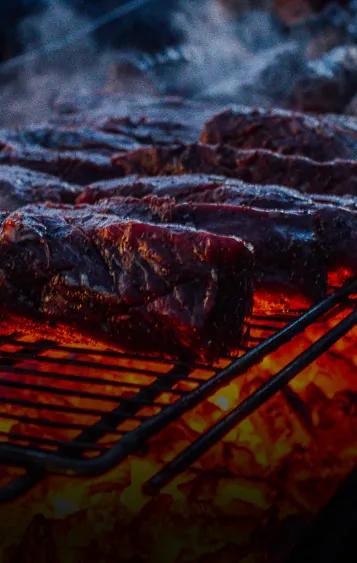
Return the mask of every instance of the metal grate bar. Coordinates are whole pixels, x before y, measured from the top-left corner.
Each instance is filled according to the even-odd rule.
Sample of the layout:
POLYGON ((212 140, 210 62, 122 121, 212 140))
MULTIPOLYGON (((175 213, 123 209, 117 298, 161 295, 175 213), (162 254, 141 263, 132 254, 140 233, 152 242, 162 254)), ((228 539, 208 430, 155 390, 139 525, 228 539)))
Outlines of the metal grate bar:
MULTIPOLYGON (((120 403, 113 411, 103 412, 99 409, 66 405, 44 404, 26 399, 12 399, 0 398, 0 402, 15 404, 51 411, 96 415, 99 419, 95 424, 81 429, 80 434, 70 443, 58 444, 58 450, 54 452, 43 451, 33 448, 20 448, 13 444, 0 444, 0 462, 24 467, 28 469, 28 473, 0 491, 0 501, 4 502, 13 498, 17 491, 23 491, 39 481, 49 473, 53 473, 83 476, 96 475, 106 472, 130 454, 142 447, 150 437, 156 434, 168 424, 176 420, 184 413, 212 394, 220 387, 258 363, 266 356, 276 350, 321 317, 330 313, 348 300, 350 295, 356 292, 357 279, 353 281, 329 296, 298 318, 289 315, 290 325, 283 327, 270 325, 270 323, 283 322, 284 317, 255 317, 253 329, 261 329, 260 319, 265 328, 276 332, 249 350, 242 357, 227 359, 231 364, 220 370, 204 366, 208 379, 195 377, 199 386, 183 395, 170 405, 158 401, 158 397, 165 391, 172 393, 174 385, 182 381, 196 381, 191 375, 197 366, 189 366, 175 362, 163 362, 172 368, 168 373, 159 373, 151 384, 145 386, 130 398, 114 397, 110 395, 110 400, 120 403), (114 434, 118 424, 127 420, 137 420, 140 426, 126 433, 104 453, 94 458, 82 459, 82 451, 73 449, 76 443, 95 443, 109 433, 114 434), (139 414, 142 407, 149 406, 162 409, 158 414, 145 416, 139 414)), ((48 341, 43 341, 44 345, 32 350, 33 354, 31 359, 36 359, 35 354, 43 353, 45 348, 55 350, 61 348, 48 341)), ((15 352, 11 358, 4 358, 5 362, 13 364, 16 357, 15 352)), ((158 359, 149 358, 152 363, 161 363, 158 359)), ((97 394, 88 394, 92 398, 98 398, 97 394)), ((142 357, 135 356, 136 361, 141 361, 142 357)), ((7 344, 11 344, 11 339, 5 339, 7 344)), ((21 342, 22 346, 27 347, 27 342, 21 342)), ((53 393, 53 388, 48 388, 49 393, 53 393)), ((90 350, 97 357, 97 351, 90 350)), ((83 353, 89 350, 81 349, 83 353)), ((120 358, 127 358, 124 354, 120 358)), ((68 347, 72 353, 73 348, 68 347)), ((42 376, 43 372, 36 374, 42 376)))
MULTIPOLYGON (((97 417, 101 417, 108 413, 99 409, 95 409, 71 406, 37 402, 29 400, 23 399, 6 398, 0 397, 0 403, 17 406, 22 406, 30 409, 51 411, 53 412, 83 415, 87 415, 97 417)), ((133 415, 123 409, 122 411, 122 415, 133 420, 142 421, 148 417, 143 416, 133 415)))
POLYGON ((58 445, 63 446, 74 448, 78 448, 83 451, 90 450, 99 451, 103 452, 107 449, 106 447, 88 442, 75 442, 77 443, 63 441, 59 441, 45 438, 41 438, 12 432, 8 433, 0 431, 0 436, 6 437, 8 439, 12 439, 16 441, 27 442, 38 444, 43 444, 54 447, 58 448, 58 445))
MULTIPOLYGON (((9 352, 1 351, 1 356, 4 358, 9 358, 10 362, 16 353, 16 362, 22 361, 30 361, 34 359, 40 364, 49 364, 53 363, 57 365, 70 366, 95 369, 102 371, 113 372, 134 373, 140 375, 157 376, 157 370, 153 370, 136 368, 131 368, 119 365, 104 364, 92 361, 86 361, 61 358, 55 358, 47 356, 41 356, 37 355, 33 358, 32 353, 26 354, 19 352, 9 352)), ((87 379, 88 383, 92 381, 91 378, 83 376, 83 380, 87 379)), ((52 377, 61 375, 59 374, 55 374, 52 377)), ((137 356, 136 361, 141 360, 137 356)))
MULTIPOLYGON (((131 389, 138 390, 141 384, 124 381, 120 382, 119 381, 95 378, 84 377, 74 375, 62 374, 57 372, 45 371, 41 371, 33 369, 12 367, 5 367, 0 365, 0 373, 26 375, 53 380, 66 381, 80 383, 82 384, 89 383, 93 385, 102 385, 121 388, 122 389, 131 389)), ((117 400, 117 396, 102 395, 95 393, 95 399, 108 400, 117 400)), ((172 393, 181 394, 183 393, 179 390, 172 390, 172 393)), ((63 393, 69 396, 70 392, 64 388, 63 393)), ((25 388, 25 384, 20 383, 21 388, 25 388)), ((41 389, 45 391, 47 388, 41 385, 41 389)), ((5 386, 6 386, 6 380, 2 380, 5 386)), ((155 378, 157 378, 159 374, 155 373, 155 378)), ((132 373, 136 375, 136 372, 132 370, 132 373)))
MULTIPOLYGON (((156 364, 163 364, 168 366, 177 365, 193 368, 208 368, 204 365, 199 363, 189 363, 178 360, 161 357, 141 355, 133 353, 120 352, 115 350, 104 350, 89 348, 72 346, 58 345, 55 341, 47 340, 40 340, 36 342, 27 342, 16 339, 21 335, 18 333, 13 333, 12 335, 0 335, 0 344, 9 344, 22 347, 22 351, 25 350, 41 353, 51 350, 70 353, 77 355, 94 356, 99 356, 117 359, 132 360, 156 364)), ((99 364, 102 369, 103 364, 99 364)))
MULTIPOLYGON (((126 411, 120 406, 108 413, 102 414, 102 418, 90 428, 86 428, 73 440, 72 444, 75 445, 79 442, 87 440, 92 443, 97 441, 108 433, 108 429, 112 432, 120 422, 125 422, 130 416, 131 420, 141 408, 137 405, 133 404, 126 411)), ((31 464, 21 463, 21 464, 30 468, 26 474, 19 477, 9 484, 4 487, 0 490, 0 502, 9 502, 21 494, 26 492, 44 479, 49 468, 44 469, 41 465, 31 469, 31 464)), ((166 387, 169 391, 174 383, 190 373, 186 368, 176 365, 169 373, 170 377, 166 380, 166 387)), ((159 391, 157 388, 157 380, 143 390, 144 393, 148 391, 153 398, 162 393, 162 386, 159 391)), ((73 456, 74 453, 68 443, 59 449, 58 454, 73 456)), ((41 459, 46 459, 42 452, 37 452, 41 459)), ((25 458, 28 450, 24 450, 25 458)), ((0 446, 0 460, 1 458, 1 444, 0 446)), ((34 449, 33 454, 37 453, 34 449)), ((9 464, 12 461, 8 460, 9 464)), ((10 452, 10 459, 12 457, 10 452)))
MULTIPOLYGON (((143 399, 150 403, 156 400, 157 396, 163 392, 163 389, 171 392, 173 383, 176 379, 172 377, 166 381, 162 376, 162 383, 158 380, 141 390, 136 396, 138 400, 138 403, 127 406, 128 409, 131 415, 136 415, 139 409, 138 406, 143 399)), ((79 436, 78 439, 96 441, 103 437, 104 434, 100 428, 100 424, 103 422, 114 428, 121 422, 127 421, 127 417, 122 415, 121 406, 104 416, 100 422, 89 428, 84 430, 79 436)), ((175 366, 171 372, 171 377, 176 375, 177 380, 181 380, 186 374, 187 378, 190 372, 179 366, 175 366)))
POLYGON ((221 439, 233 428, 251 414, 285 386, 299 373, 326 351, 343 336, 357 324, 357 310, 355 310, 279 372, 260 387, 239 405, 167 465, 145 484, 144 489, 147 494, 154 494, 168 483, 177 475, 185 470, 213 445, 221 439))
MULTIPOLYGON (((15 389, 35 391, 41 391, 41 393, 48 393, 54 395, 61 395, 67 397, 74 397, 86 399, 91 399, 97 401, 106 401, 111 403, 116 402, 131 404, 134 403, 140 405, 140 407, 145 406, 152 406, 152 402, 146 397, 139 396, 139 392, 131 397, 123 397, 119 395, 114 395, 98 393, 93 393, 77 390, 67 389, 45 386, 41 385, 41 387, 35 384, 31 384, 3 379, 0 379, 0 387, 15 388, 15 389)), ((166 403, 156 403, 156 405, 164 407, 166 403)), ((162 387, 158 390, 162 393, 162 387)))
MULTIPOLYGON (((26 424, 43 427, 60 429, 77 430, 83 431, 86 427, 85 425, 76 423, 68 422, 61 422, 53 421, 46 419, 42 418, 34 418, 27 416, 7 414, 0 414, 0 419, 7 420, 12 420, 26 424)), ((103 424, 101 427, 103 432, 122 435, 122 432, 115 430, 110 427, 103 424)))

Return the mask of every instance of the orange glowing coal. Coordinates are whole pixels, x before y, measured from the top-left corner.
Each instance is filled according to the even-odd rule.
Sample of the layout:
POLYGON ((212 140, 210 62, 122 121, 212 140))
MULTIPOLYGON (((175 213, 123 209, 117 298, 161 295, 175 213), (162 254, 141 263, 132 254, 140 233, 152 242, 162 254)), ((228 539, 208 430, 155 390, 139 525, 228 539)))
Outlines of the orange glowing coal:
MULTIPOLYGON (((357 431, 357 327, 349 333, 256 412, 235 428, 201 457, 196 463, 153 497, 143 495, 142 485, 261 384, 314 342, 349 311, 341 309, 337 314, 315 324, 253 368, 224 387, 156 435, 136 453, 103 476, 93 478, 47 477, 12 503, 0 506, 2 529, 0 560, 9 563, 24 561, 71 563, 93 562, 160 563, 212 562, 237 563, 282 562, 301 532, 357 463, 356 435, 357 431)), ((114 401, 79 397, 40 391, 41 386, 130 397, 155 380, 154 371, 167 372, 171 365, 150 361, 131 360, 100 355, 105 347, 98 347, 93 353, 93 343, 80 342, 79 336, 75 343, 68 340, 64 343, 74 349, 43 352, 38 359, 24 356, 16 365, 17 371, 1 363, 1 428, 0 439, 36 447, 36 439, 46 438, 42 449, 55 450, 52 440, 70 440, 80 433, 78 428, 66 428, 66 424, 84 426, 95 423, 99 416, 69 412, 77 408, 109 412, 118 404, 114 401), (63 424, 58 427, 30 424, 26 417, 44 419, 63 424), (83 368, 80 362, 89 357, 78 350, 79 345, 90 350, 89 359, 99 366, 83 368), (15 403, 20 398, 42 403, 42 409, 25 407, 15 403), (53 380, 45 375, 55 368, 56 372, 77 378, 53 380), (80 381, 83 377, 106 378, 106 386, 80 381), (38 386, 22 390, 5 384, 18 381, 38 386), (120 372, 122 386, 114 387, 119 372, 105 367, 114 365, 125 370, 120 372), (78 366, 56 361, 68 359, 78 361, 78 366), (45 405, 55 405, 59 410, 47 410, 45 405), (145 368, 151 375, 139 374, 145 368)), ((185 382, 176 383, 171 392, 163 393, 155 400, 162 405, 177 401, 181 392, 190 390, 214 374, 213 370, 198 367, 185 382)), ((133 420, 121 423, 114 433, 98 441, 97 445, 105 449, 162 407, 158 405, 141 407, 133 420)), ((24 343, 39 340, 33 333, 16 337, 16 344, 8 342, 4 336, 18 330, 10 321, 2 326, 1 354, 20 351, 24 343)), ((23 470, 4 468, 0 469, 0 481, 3 485, 23 470)), ((265 330, 254 328, 251 345, 268 335, 265 330)), ((100 455, 101 451, 93 450, 89 455, 100 455)))

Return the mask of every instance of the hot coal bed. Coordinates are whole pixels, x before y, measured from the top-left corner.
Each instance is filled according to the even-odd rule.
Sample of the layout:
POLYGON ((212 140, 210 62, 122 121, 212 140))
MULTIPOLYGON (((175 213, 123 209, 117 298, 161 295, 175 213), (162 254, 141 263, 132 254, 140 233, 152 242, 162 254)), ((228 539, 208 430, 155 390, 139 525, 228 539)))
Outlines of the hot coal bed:
MULTIPOLYGON (((357 121, 353 116, 354 46, 350 44, 309 66, 303 61, 304 74, 281 102, 285 109, 225 104, 226 90, 197 97, 197 80, 191 80, 203 51, 181 47, 182 37, 143 54, 136 51, 114 68, 116 91, 128 71, 150 86, 150 96, 113 91, 113 75, 102 90, 66 92, 52 99, 45 119, 13 126, 26 114, 1 112, 4 127, 0 131, 0 373, 0 506, 1 562, 12 563, 23 561, 157 563, 171 562, 284 563, 348 561, 355 549, 357 369, 357 212, 357 121), (170 88, 181 96, 166 96, 170 88)), ((311 39, 317 29, 328 39, 325 51, 339 49, 353 29, 354 6, 346 3, 334 10, 317 4, 292 2, 290 11, 277 1, 272 12, 282 31, 317 49, 321 41, 311 39)), ((267 100, 263 77, 276 76, 268 57, 253 98, 267 100)), ((240 91, 230 88, 228 94, 243 102, 253 91, 239 79, 240 91)), ((283 58, 295 56, 288 45, 283 58)))

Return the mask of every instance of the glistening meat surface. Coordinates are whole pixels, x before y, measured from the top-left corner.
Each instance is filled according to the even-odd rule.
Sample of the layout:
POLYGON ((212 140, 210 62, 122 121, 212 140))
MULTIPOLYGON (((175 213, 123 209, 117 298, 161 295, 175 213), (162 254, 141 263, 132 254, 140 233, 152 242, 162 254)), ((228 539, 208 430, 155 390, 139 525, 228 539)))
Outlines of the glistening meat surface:
POLYGON ((188 175, 152 177, 143 178, 137 175, 95 183, 84 188, 76 200, 77 204, 92 204, 101 200, 116 197, 124 197, 129 196, 137 198, 142 198, 146 196, 169 197, 179 202, 224 203, 272 210, 277 209, 295 209, 299 210, 310 209, 315 200, 322 201, 341 206, 350 206, 354 199, 340 196, 320 196, 313 194, 303 194, 294 189, 275 185, 258 185, 214 175, 186 174, 188 175))
POLYGON ((7 211, 12 211, 20 207, 31 203, 48 201, 60 203, 74 203, 81 192, 81 188, 73 184, 69 184, 53 176, 35 171, 28 170, 18 166, 10 166, 4 165, 0 167, 0 210, 7 211))
POLYGON ((239 345, 243 329, 243 324, 251 309, 253 252, 245 243, 232 237, 218 236, 177 226, 166 227, 121 219, 111 214, 97 213, 93 210, 50 209, 45 206, 29 206, 16 213, 1 213, 0 258, 1 263, 0 292, 1 312, 20 315, 43 322, 61 323, 129 350, 206 361, 211 361, 239 345))
POLYGON ((142 199, 128 198, 115 198, 101 201, 93 206, 99 211, 115 213, 119 216, 158 223, 179 224, 226 236, 235 236, 247 241, 253 245, 255 256, 254 278, 256 289, 262 290, 268 307, 276 309, 290 306, 292 296, 299 295, 307 304, 318 300, 325 294, 327 275, 325 257, 321 238, 317 235, 315 214, 304 210, 293 210, 261 209, 232 205, 192 203, 178 203, 167 198, 146 197, 142 199))
POLYGON ((3 149, 0 153, 0 164, 14 165, 55 176, 66 182, 82 185, 97 181, 114 178, 122 175, 121 168, 112 163, 111 158, 107 155, 100 154, 81 151, 67 151, 59 152, 31 146, 24 147, 12 147, 3 149))
POLYGON ((241 149, 267 149, 282 154, 299 155, 308 157, 318 161, 330 161, 337 158, 348 159, 357 158, 357 134, 355 130, 344 127, 328 117, 318 118, 297 113, 277 110, 254 109, 241 107, 226 110, 216 115, 204 125, 200 138, 200 142, 208 144, 228 144, 241 149))
POLYGON ((121 167, 125 176, 136 174, 147 176, 188 174, 213 174, 237 179, 255 184, 274 184, 294 188, 302 192, 309 193, 357 194, 357 161, 339 159, 329 162, 319 162, 303 156, 282 154, 262 149, 239 149, 226 145, 220 145, 212 146, 198 143, 185 146, 156 148, 152 147, 141 148, 115 158, 115 163, 121 167))
POLYGON ((135 175, 101 182, 95 182, 83 188, 82 192, 77 199, 77 203, 86 203, 90 204, 100 200, 110 198, 116 196, 130 196, 142 198, 148 195, 167 196, 174 197, 180 200, 191 194, 213 189, 223 185, 227 182, 227 179, 221 176, 216 176, 201 174, 188 174, 190 175, 166 176, 144 178, 139 175, 135 175))
MULTIPOLYGON (((84 188, 76 203, 91 204, 109 198, 111 206, 119 195, 116 205, 118 214, 145 212, 150 217, 172 220, 189 224, 191 204, 198 214, 203 210, 205 229, 239 236, 253 244, 258 257, 262 256, 262 280, 271 279, 271 268, 275 268, 280 260, 285 261, 285 276, 287 272, 294 285, 305 293, 303 278, 308 287, 309 281, 318 288, 320 281, 310 272, 311 256, 316 250, 316 244, 321 250, 316 255, 318 269, 322 264, 321 279, 327 279, 330 285, 340 285, 350 276, 357 276, 357 197, 317 194, 303 194, 294 189, 271 185, 256 185, 222 177, 206 175, 184 175, 176 176, 142 178, 135 176, 95 184, 84 188), (293 266, 291 256, 302 243, 306 245, 305 249, 309 258, 306 263, 303 250, 299 249, 293 266), (169 209, 179 210, 179 214, 170 219, 169 209), (294 274, 294 266, 301 272, 301 279, 294 274), (275 253, 271 252, 270 240, 276 241, 273 246, 275 253), (137 200, 144 198, 144 203, 140 205, 137 200), (235 206, 236 212, 226 210, 235 206), (300 229, 306 234, 301 238, 300 229), (313 247, 308 245, 314 240, 313 247), (205 212, 210 209, 210 216, 205 212), (247 231, 244 226, 250 225, 247 231), (201 208, 200 204, 208 204, 201 208), (280 221, 285 225, 282 229, 280 221), (162 199, 169 198, 165 203, 162 199)), ((194 226, 200 225, 200 221, 195 214, 194 226)), ((281 272, 279 265, 277 272, 281 272)))
POLYGON ((15 129, 4 129, 0 130, 0 147, 9 149, 24 148, 28 147, 47 149, 55 151, 85 151, 105 154, 120 153, 134 150, 140 147, 139 143, 124 135, 112 134, 94 130, 84 126, 72 127, 67 127, 59 125, 46 125, 48 124, 15 129))

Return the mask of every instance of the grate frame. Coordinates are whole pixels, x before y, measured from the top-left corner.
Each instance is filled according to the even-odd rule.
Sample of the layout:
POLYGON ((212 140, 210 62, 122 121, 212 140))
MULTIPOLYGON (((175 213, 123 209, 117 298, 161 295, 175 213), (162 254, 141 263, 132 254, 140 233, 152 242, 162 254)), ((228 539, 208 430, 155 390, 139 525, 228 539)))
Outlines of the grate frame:
MULTIPOLYGON (((0 465, 20 467, 27 472, 0 489, 0 502, 8 502, 25 492, 49 474, 60 474, 82 477, 96 476, 105 473, 145 445, 147 440, 238 376, 242 375, 268 355, 290 340, 324 315, 333 314, 337 308, 351 303, 351 298, 357 289, 357 280, 352 280, 307 311, 272 317, 253 317, 249 327, 249 339, 237 359, 227 358, 228 365, 222 368, 211 366, 204 368, 213 374, 205 379, 194 378, 192 374, 203 366, 162 359, 142 357, 113 351, 100 351, 56 345, 53 341, 42 340, 35 343, 23 343, 17 334, 0 337, 0 345, 22 346, 15 352, 0 351, 0 373, 13 373, 22 375, 18 364, 28 360, 32 361, 74 366, 82 365, 84 371, 94 367, 109 372, 136 372, 153 377, 154 381, 142 387, 132 397, 120 397, 115 409, 105 412, 95 412, 100 419, 92 425, 81 428, 73 424, 80 433, 71 441, 48 444, 56 448, 55 452, 42 450, 38 447, 15 445, 20 436, 12 436, 13 443, 0 443, 0 465), (99 362, 49 358, 41 355, 49 351, 78 353, 98 356, 112 360, 139 360, 169 366, 165 373, 103 364, 99 362), (108 449, 98 448, 97 442, 108 433, 114 434, 119 424, 126 420, 136 420, 141 423, 134 429, 125 433, 108 449), (138 414, 143 407, 154 405, 162 409, 159 413, 141 419, 138 414), (155 402, 160 395, 165 392, 176 393, 177 399, 169 405, 155 402), (197 385, 193 390, 185 392, 174 390, 176 383, 192 381, 197 385), (268 331, 267 338, 255 338, 252 332, 257 329, 268 331), (83 453, 88 448, 99 453, 98 457, 84 458, 83 453)), ((248 398, 249 405, 239 405, 219 423, 218 434, 215 426, 206 432, 177 459, 167 465, 145 485, 145 493, 154 494, 178 473, 186 468, 209 447, 230 430, 230 424, 238 424, 242 415, 247 416, 271 396, 282 388, 298 373, 331 345, 357 323, 357 313, 355 309, 343 322, 327 334, 322 344, 316 343, 306 351, 302 362, 297 358, 262 386, 258 391, 248 398)), ((109 380, 79 375, 63 374, 52 371, 45 373, 33 369, 34 376, 84 383, 107 384, 109 380)), ((66 389, 68 393, 85 400, 91 398, 114 402, 113 396, 105 393, 78 392, 66 389)), ((7 381, 0 377, 0 388, 9 385, 13 388, 43 391, 44 386, 33 385, 19 381, 7 381)), ((77 411, 91 413, 91 409, 68 407, 74 415, 77 411)), ((118 381, 109 381, 113 387, 129 386, 118 381)), ((45 405, 48 410, 60 411, 62 407, 45 405)), ((49 425, 49 419, 37 419, 38 424, 49 425)), ((33 422, 26 415, 21 422, 26 425, 33 422)), ((0 404, 6 402, 6 398, 0 397, 0 404)), ((2 415, 0 406, 0 418, 8 418, 6 414, 2 415)), ((48 392, 53 393, 54 388, 48 387, 48 392)), ((20 401, 15 398, 13 404, 20 401)))

